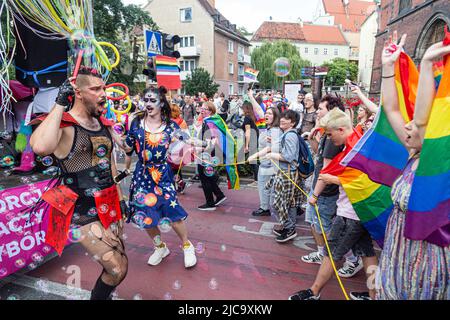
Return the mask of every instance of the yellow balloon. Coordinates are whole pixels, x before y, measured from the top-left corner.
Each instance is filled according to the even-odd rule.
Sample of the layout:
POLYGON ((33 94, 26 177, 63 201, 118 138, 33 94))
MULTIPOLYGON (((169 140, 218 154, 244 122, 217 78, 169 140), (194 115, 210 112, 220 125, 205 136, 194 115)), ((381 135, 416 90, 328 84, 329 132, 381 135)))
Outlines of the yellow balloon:
POLYGON ((92 43, 96 49, 96 57, 107 70, 110 71, 117 66, 120 62, 120 56, 119 52, 115 46, 110 43, 106 42, 98 42, 97 40, 93 39, 92 38, 92 43), (116 61, 112 64, 110 62, 108 57, 102 47, 103 46, 108 47, 112 49, 116 57, 116 61))
POLYGON ((120 116, 120 115, 128 113, 131 109, 132 105, 132 102, 128 94, 127 96, 126 93, 118 89, 114 88, 108 88, 107 87, 106 92, 110 92, 117 93, 123 96, 124 95, 126 95, 124 99, 126 99, 128 102, 128 106, 125 110, 121 111, 115 109, 113 105, 112 110, 115 114, 120 116))

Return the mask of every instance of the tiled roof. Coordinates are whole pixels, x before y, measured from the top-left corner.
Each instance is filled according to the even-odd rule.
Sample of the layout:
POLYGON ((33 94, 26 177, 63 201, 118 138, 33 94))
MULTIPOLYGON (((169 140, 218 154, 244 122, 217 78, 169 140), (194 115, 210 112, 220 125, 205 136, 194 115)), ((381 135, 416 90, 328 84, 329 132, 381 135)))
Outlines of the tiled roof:
POLYGON ((303 24, 303 28, 300 23, 290 23, 266 21, 258 28, 251 41, 276 40, 287 40, 299 42, 325 44, 349 45, 347 42, 338 26, 303 24))
POLYGON ((299 23, 291 23, 279 22, 265 21, 258 29, 253 36, 252 41, 271 40, 285 39, 295 41, 305 41, 305 37, 299 23))
POLYGON ((334 44, 343 45, 349 45, 345 38, 341 30, 338 26, 321 25, 307 24, 303 24, 303 31, 305 38, 308 43, 334 44))
POLYGON ((231 23, 231 22, 224 17, 219 11, 212 6, 211 5, 208 0, 199 0, 200 3, 205 9, 212 17, 214 20, 215 26, 239 38, 244 42, 248 44, 249 44, 248 39, 244 36, 236 29, 236 25, 231 23))
POLYGON ((342 25, 343 31, 358 32, 366 17, 370 15, 376 8, 376 4, 372 2, 353 0, 349 0, 348 8, 348 12, 346 12, 343 2, 340 0, 322 0, 325 11, 328 14, 335 17, 335 25, 342 25))

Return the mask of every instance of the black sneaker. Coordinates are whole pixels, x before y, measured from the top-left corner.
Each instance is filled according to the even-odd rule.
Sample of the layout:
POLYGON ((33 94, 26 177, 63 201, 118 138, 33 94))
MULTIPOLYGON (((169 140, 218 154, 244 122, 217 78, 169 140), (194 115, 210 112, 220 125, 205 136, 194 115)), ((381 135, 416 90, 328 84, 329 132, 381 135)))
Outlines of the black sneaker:
POLYGON ((222 197, 218 198, 217 199, 215 203, 215 206, 217 206, 221 204, 226 200, 227 200, 227 198, 224 194, 222 197))
POLYGON ((199 205, 198 210, 207 211, 214 211, 216 210, 216 206, 214 205, 210 206, 212 205, 205 204, 200 206, 199 205))
POLYGON ((296 229, 294 228, 290 229, 284 229, 279 236, 276 237, 276 241, 280 243, 283 243, 295 238, 297 235, 296 229))
POLYGON ((270 210, 264 210, 260 208, 259 209, 252 212, 252 215, 255 216, 269 216, 271 215, 270 210))
POLYGON ((308 290, 303 290, 296 293, 288 298, 288 300, 320 300, 320 294, 317 296, 315 296, 311 289, 306 289, 308 290))
POLYGON ((350 296, 352 300, 372 300, 368 292, 350 292, 350 296))

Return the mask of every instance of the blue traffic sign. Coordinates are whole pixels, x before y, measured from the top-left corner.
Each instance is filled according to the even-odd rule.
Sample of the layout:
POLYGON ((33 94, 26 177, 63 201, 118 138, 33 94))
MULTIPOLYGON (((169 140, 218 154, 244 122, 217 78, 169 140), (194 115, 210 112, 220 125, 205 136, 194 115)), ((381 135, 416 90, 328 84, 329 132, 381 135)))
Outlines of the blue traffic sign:
POLYGON ((162 53, 162 38, 161 33, 152 31, 150 30, 145 30, 144 35, 145 35, 145 39, 147 54, 148 57, 150 57, 163 54, 162 53))

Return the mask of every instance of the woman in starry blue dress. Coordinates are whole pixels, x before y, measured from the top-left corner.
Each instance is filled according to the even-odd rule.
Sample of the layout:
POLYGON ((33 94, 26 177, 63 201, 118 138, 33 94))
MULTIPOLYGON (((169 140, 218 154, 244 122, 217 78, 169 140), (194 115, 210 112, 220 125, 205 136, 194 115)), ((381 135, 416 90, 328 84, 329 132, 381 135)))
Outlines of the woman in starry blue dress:
POLYGON ((179 125, 170 120, 170 106, 165 95, 167 91, 163 86, 158 89, 149 88, 144 91, 144 111, 136 116, 132 122, 125 142, 128 147, 128 152, 134 149, 138 157, 130 189, 130 200, 131 220, 140 227, 145 229, 153 240, 155 250, 148 260, 148 265, 158 265, 170 252, 166 244, 161 239, 161 230, 166 230, 171 226, 182 240, 183 246, 185 267, 190 268, 196 264, 195 248, 188 239, 186 225, 184 221, 188 215, 178 202, 174 182, 174 175, 167 161, 170 151, 169 147, 178 140, 177 136, 180 131, 179 125))

